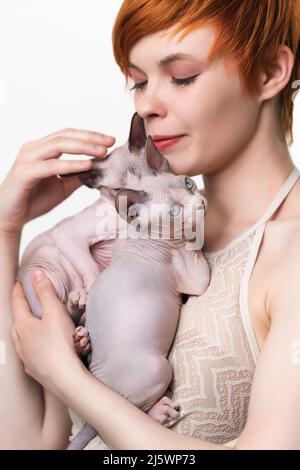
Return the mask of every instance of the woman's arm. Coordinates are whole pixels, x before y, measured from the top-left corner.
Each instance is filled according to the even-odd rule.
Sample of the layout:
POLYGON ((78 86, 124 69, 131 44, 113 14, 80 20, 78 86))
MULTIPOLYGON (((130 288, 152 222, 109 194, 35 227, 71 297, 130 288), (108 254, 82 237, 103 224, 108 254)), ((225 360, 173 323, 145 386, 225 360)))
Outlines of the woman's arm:
POLYGON ((31 449, 64 448, 70 428, 70 422, 65 406, 55 397, 48 392, 43 393, 41 386, 25 374, 23 367, 15 352, 11 336, 12 317, 11 302, 11 293, 16 277, 20 239, 23 226, 29 221, 49 211, 66 198, 82 184, 76 177, 58 179, 56 176, 84 171, 91 169, 91 162, 69 161, 58 159, 63 154, 82 154, 102 158, 107 154, 107 147, 113 145, 115 139, 97 132, 73 129, 64 129, 37 140, 24 143, 13 165, 0 187, 0 291, 1 297, 0 322, 0 445, 1 449, 31 449))
POLYGON ((0 445, 2 449, 34 449, 65 448, 70 433, 71 423, 66 407, 52 394, 47 391, 44 395, 42 386, 25 373, 23 365, 16 353, 11 334, 13 318, 11 307, 11 292, 14 284, 17 269, 20 238, 20 232, 14 235, 0 234, 0 296, 1 300, 0 325, 1 354, 0 361, 0 414, 1 418, 0 437, 0 445))
POLYGON ((230 450, 228 447, 203 441, 180 434, 163 426, 122 397, 104 385, 92 376, 81 364, 77 364, 72 370, 72 374, 65 375, 56 389, 58 396, 96 429, 103 439, 111 448, 120 450, 157 449, 173 450, 177 449, 186 450, 230 450), (74 393, 74 390, 80 390, 80 393, 74 393))
POLYGON ((268 292, 266 304, 271 322, 270 330, 259 357, 252 386, 247 423, 245 428, 237 444, 237 449, 263 449, 300 450, 300 293, 299 289, 300 273, 300 230, 297 230, 289 245, 284 257, 274 273, 268 292))

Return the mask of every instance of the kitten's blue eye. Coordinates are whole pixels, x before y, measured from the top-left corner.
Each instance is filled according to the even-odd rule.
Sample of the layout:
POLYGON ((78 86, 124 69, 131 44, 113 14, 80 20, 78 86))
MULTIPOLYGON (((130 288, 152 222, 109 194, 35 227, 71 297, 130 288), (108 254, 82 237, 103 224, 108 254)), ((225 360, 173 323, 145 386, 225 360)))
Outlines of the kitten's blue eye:
POLYGON ((186 177, 185 180, 185 187, 189 190, 190 190, 194 189, 195 185, 194 181, 189 177, 186 177))
POLYGON ((178 203, 173 203, 170 208, 169 213, 172 217, 174 217, 178 216, 181 210, 181 205, 178 203))

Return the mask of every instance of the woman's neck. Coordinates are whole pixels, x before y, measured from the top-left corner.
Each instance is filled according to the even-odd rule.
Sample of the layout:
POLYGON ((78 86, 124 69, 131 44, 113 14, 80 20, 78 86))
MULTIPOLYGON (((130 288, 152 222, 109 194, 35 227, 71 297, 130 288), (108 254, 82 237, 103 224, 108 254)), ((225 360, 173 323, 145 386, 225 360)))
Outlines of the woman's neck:
POLYGON ((211 174, 203 175, 204 187, 204 195, 208 201, 208 206, 205 218, 205 242, 204 249, 208 251, 220 249, 254 224, 260 219, 292 171, 294 167, 286 142, 282 140, 273 132, 269 138, 260 139, 258 135, 243 152, 231 160, 230 164, 218 171, 211 174))
POLYGON ((286 143, 275 137, 273 141, 269 140, 258 146, 253 145, 247 148, 225 168, 213 174, 203 176, 205 190, 204 194, 208 201, 208 208, 205 218, 212 217, 216 218, 226 225, 235 225, 246 226, 255 223, 262 215, 292 171, 294 166, 293 162, 288 150, 286 143))

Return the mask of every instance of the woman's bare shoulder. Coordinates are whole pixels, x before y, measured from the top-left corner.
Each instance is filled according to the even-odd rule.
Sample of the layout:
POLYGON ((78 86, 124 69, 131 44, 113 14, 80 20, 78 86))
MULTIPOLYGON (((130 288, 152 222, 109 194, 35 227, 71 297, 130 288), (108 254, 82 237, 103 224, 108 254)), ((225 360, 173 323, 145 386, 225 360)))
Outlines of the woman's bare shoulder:
MULTIPOLYGON (((266 290, 271 298, 271 293, 274 289, 274 286, 278 286, 282 277, 282 273, 288 263, 295 257, 299 257, 300 251, 300 215, 289 217, 270 221, 266 224, 261 260, 261 265, 262 269, 260 270, 261 280, 265 279, 266 285, 266 290)), ((271 313, 269 310, 269 314, 271 317, 271 313)))
POLYGON ((279 231, 285 231, 290 232, 291 230, 291 233, 300 226, 300 200, 299 203, 299 214, 297 214, 268 221, 266 225, 267 226, 271 227, 279 233, 279 231))
POLYGON ((276 252, 280 256, 284 254, 286 250, 290 248, 292 240, 296 237, 300 235, 300 214, 294 216, 285 218, 272 220, 267 222, 265 230, 266 248, 271 253, 277 257, 276 252))
POLYGON ((298 237, 300 245, 300 215, 298 216, 291 217, 268 221, 266 224, 264 235, 257 262, 259 277, 259 283, 263 283, 267 290, 274 283, 276 283, 276 279, 280 274, 281 269, 288 253, 290 253, 294 245, 293 240, 298 237))

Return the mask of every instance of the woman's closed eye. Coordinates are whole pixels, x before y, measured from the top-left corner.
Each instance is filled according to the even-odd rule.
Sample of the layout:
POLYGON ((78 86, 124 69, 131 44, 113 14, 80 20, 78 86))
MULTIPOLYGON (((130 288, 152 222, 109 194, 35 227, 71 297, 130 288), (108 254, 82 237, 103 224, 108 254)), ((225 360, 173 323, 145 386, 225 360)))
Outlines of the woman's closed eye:
MULTIPOLYGON (((198 76, 198 74, 191 77, 183 78, 181 79, 173 77, 171 83, 174 83, 179 86, 185 86, 190 84, 194 82, 198 76)), ((132 90, 141 91, 147 82, 148 81, 143 81, 145 82, 135 83, 135 85, 129 90, 132 91, 132 90)))

